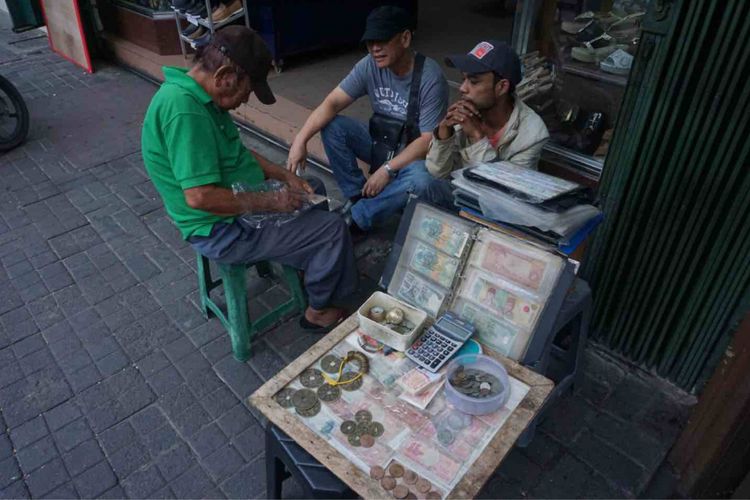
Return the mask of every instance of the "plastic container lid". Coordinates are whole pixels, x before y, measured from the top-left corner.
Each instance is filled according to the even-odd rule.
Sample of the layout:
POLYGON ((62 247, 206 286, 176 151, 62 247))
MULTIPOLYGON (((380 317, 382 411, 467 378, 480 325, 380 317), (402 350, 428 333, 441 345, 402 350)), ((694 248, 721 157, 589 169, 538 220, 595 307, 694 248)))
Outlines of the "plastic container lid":
POLYGON ((510 396, 510 381, 506 370, 501 363, 490 357, 480 354, 467 354, 454 358, 449 364, 447 370, 447 382, 445 386, 446 399, 458 410, 471 415, 481 415, 494 412, 502 408, 507 402, 510 396), (476 369, 492 374, 498 378, 502 386, 501 390, 498 394, 485 398, 472 398, 461 393, 452 386, 450 381, 454 372, 462 366, 466 369, 476 369))

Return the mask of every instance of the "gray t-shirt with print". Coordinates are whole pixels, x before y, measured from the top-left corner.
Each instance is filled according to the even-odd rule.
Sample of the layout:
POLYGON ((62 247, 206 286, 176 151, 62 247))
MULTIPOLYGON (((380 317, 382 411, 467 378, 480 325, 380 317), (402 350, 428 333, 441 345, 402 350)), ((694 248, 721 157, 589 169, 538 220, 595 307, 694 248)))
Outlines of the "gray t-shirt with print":
MULTIPOLYGON (((359 61, 338 86, 353 99, 368 95, 374 112, 405 121, 411 86, 412 72, 400 77, 387 68, 379 69, 369 53, 359 61)), ((420 82, 419 99, 418 125, 420 132, 432 132, 443 118, 447 110, 449 94, 447 82, 438 63, 426 57, 420 82)))

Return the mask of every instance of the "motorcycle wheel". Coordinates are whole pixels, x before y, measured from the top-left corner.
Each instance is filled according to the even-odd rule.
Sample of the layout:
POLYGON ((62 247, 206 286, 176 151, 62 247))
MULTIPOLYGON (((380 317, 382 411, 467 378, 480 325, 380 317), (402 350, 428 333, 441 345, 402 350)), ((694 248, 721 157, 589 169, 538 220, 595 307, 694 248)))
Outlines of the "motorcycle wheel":
POLYGON ((30 121, 28 109, 21 95, 12 83, 4 77, 0 76, 0 151, 7 151, 16 147, 22 143, 26 138, 28 134, 30 121))

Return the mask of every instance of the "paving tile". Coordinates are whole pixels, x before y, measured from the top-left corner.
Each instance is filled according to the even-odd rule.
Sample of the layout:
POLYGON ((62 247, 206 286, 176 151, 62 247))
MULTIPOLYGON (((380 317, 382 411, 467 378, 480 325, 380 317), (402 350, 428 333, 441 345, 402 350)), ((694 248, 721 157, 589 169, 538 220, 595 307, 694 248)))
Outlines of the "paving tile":
POLYGON ((108 457, 113 469, 120 480, 127 478, 131 474, 143 466, 147 464, 150 460, 149 454, 145 446, 137 442, 129 445, 117 451, 108 457))
POLYGON ((61 452, 65 453, 76 447, 76 446, 93 437, 93 434, 88 424, 85 419, 81 418, 66 425, 54 433, 55 440, 61 452))
POLYGON ((61 459, 57 458, 41 467, 28 475, 25 479, 27 485, 30 492, 33 497, 42 497, 58 487, 68 482, 70 478, 65 468, 61 459))
POLYGON ((43 337, 39 332, 22 340, 15 343, 12 347, 17 359, 21 360, 25 357, 37 351, 46 347, 46 343, 43 337))
POLYGON ((579 461, 572 456, 566 454, 558 461, 556 465, 545 474, 531 492, 532 496, 538 498, 577 498, 585 496, 584 487, 586 483, 593 474, 593 471, 584 464, 579 461))
POLYGON ((18 450, 16 456, 20 466, 24 473, 28 474, 59 456, 52 437, 48 435, 34 443, 18 450))
POLYGON ((5 488, 12 484, 23 476, 23 474, 20 469, 17 461, 15 457, 11 456, 3 460, 0 460, 0 489, 5 488))
POLYGON ((198 403, 196 403, 183 412, 176 416, 172 417, 172 421, 175 427, 182 436, 190 436, 197 432, 203 427, 212 421, 211 415, 198 403))
POLYGON ((237 404, 218 418, 217 422, 219 426, 226 435, 232 437, 237 435, 245 431, 255 424, 250 414, 243 404, 237 404))
POLYGON ((262 381, 255 373, 252 369, 249 364, 236 361, 231 355, 229 355, 216 364, 214 368, 219 376, 240 399, 245 399, 262 385, 262 381))
POLYGON ((178 498, 201 498, 219 498, 223 496, 205 471, 200 466, 195 465, 176 479, 170 482, 170 487, 178 498))
POLYGON ((69 452, 63 455, 63 460, 68 471, 71 475, 76 476, 101 461, 105 459, 104 455, 98 443, 94 438, 81 444, 74 448, 69 452))
POLYGON ((63 403, 45 412, 43 416, 50 430, 54 432, 69 423, 77 419, 82 415, 80 409, 74 401, 70 400, 63 403))
POLYGON ((156 465, 151 464, 142 469, 135 472, 122 482, 122 486, 129 498, 150 498, 150 495, 165 486, 165 481, 156 465))
POLYGON ((19 426, 10 430, 10 437, 16 449, 21 449, 48 435, 48 430, 46 425, 42 416, 39 416, 19 426))
POLYGON ((221 430, 216 423, 211 423, 201 429, 191 437, 188 439, 193 449, 199 456, 205 458, 224 445, 228 442, 228 438, 221 430))
POLYGON ((130 422, 123 422, 102 432, 98 436, 98 440, 106 454, 110 456, 121 449, 138 441, 137 433, 130 422))
POLYGON ((162 475, 167 481, 171 481, 182 474, 187 470, 194 466, 197 462, 195 456, 188 446, 184 443, 179 443, 178 445, 166 451, 159 456, 156 463, 162 475))
MULTIPOLYGON (((18 479, 8 485, 4 487, 0 487, 0 498, 12 499, 27 498, 31 498, 26 485, 23 480, 18 479)), ((71 496, 66 498, 72 498, 71 496)))
POLYGON ((266 479, 265 462, 262 458, 251 463, 245 465, 229 478, 222 483, 220 487, 227 497, 239 499, 261 497, 266 497, 266 479))
POLYGON ((95 498, 104 492, 109 490, 117 484, 117 478, 114 473, 112 468, 106 461, 102 461, 88 469, 74 479, 74 483, 79 493, 82 498, 95 498))
POLYGON ((580 460, 600 474, 612 484, 635 496, 645 487, 649 476, 645 469, 628 458, 618 450, 610 446, 588 431, 583 433, 572 447, 572 452, 580 460))
POLYGON ((246 461, 251 461, 256 459, 265 452, 265 432, 257 423, 250 426, 238 435, 232 438, 232 442, 244 457, 246 461))
POLYGON ((0 433, 0 461, 13 455, 14 451, 12 443, 9 437, 6 433, 0 433))
POLYGON ((157 405, 152 405, 135 414, 130 418, 130 422, 137 433, 141 435, 147 434, 155 430, 168 423, 166 417, 157 405))
POLYGON ((148 383, 156 394, 160 395, 165 394, 175 389, 183 384, 184 380, 177 369, 172 365, 168 365, 167 367, 156 373, 147 376, 146 378, 148 383))
POLYGON ((167 424, 155 430, 148 434, 141 436, 141 439, 153 458, 166 451, 183 442, 171 424, 167 424))
POLYGON ((79 495, 72 481, 64 484, 58 487, 54 490, 46 494, 44 498, 53 499, 67 500, 73 498, 79 498, 79 495))
POLYGON ((201 398, 203 404, 213 418, 218 418, 224 414, 227 411, 235 406, 239 401, 236 395, 225 387, 221 387, 207 394, 201 398))

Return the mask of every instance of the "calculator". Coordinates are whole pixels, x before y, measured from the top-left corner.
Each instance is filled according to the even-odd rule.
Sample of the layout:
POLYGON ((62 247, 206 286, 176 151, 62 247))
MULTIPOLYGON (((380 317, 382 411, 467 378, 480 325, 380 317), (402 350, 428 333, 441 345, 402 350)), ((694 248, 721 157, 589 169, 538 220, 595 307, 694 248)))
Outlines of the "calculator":
POLYGON ((475 327, 470 323, 447 311, 421 337, 416 340, 406 352, 407 357, 420 366, 431 372, 437 372, 461 347, 475 332, 475 327))

